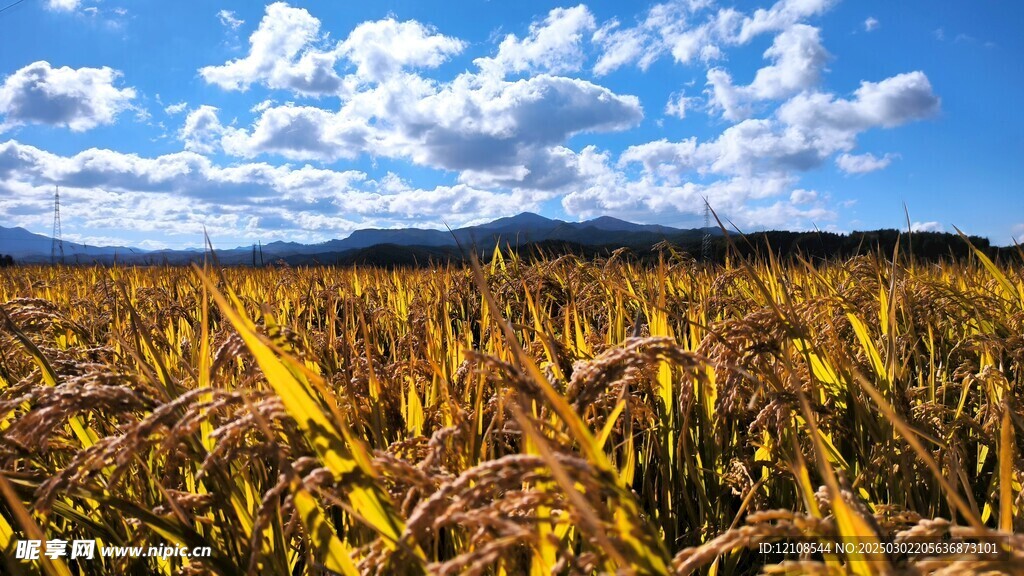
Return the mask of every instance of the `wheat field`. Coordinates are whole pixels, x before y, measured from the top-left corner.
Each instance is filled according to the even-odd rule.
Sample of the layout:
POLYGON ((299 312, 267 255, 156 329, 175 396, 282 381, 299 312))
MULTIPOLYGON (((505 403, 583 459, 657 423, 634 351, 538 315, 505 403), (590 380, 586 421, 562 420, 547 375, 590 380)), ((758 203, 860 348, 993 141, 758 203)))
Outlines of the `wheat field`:
POLYGON ((0 540, 8 574, 777 574, 951 574, 1024 573, 1024 464, 1018 439, 1024 428, 1024 277, 1021 270, 977 255, 970 261, 930 265, 869 255, 834 263, 764 259, 707 266, 665 249, 657 263, 641 263, 621 253, 594 262, 567 257, 524 260, 497 252, 488 264, 417 269, 152 267, 17 267, 0 271, 0 540), (95 540, 103 545, 210 545, 209 559, 120 558, 12 560, 15 541, 25 538, 95 540), (882 551, 887 544, 939 541, 995 542, 1000 554, 901 554, 882 551), (764 542, 847 543, 851 548, 826 554, 783 555, 764 552, 764 542))

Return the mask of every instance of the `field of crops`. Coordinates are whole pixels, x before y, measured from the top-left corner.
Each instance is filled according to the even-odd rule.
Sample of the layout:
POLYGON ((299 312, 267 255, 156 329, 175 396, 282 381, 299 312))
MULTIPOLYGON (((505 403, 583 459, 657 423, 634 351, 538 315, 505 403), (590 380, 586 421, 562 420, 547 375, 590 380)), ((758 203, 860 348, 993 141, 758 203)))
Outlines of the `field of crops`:
POLYGON ((917 265, 869 256, 829 264, 765 260, 708 267, 666 250, 659 264, 640 264, 620 255, 590 263, 569 257, 527 263, 505 256, 482 266, 429 269, 17 267, 0 271, 0 543, 9 574, 751 574, 755 573, 918 574, 1024 573, 1024 459, 1019 448, 1024 427, 1024 274, 980 258, 959 264, 917 265), (17 539, 95 540, 102 545, 211 546, 210 559, 121 558, 13 560, 17 539), (999 554, 902 554, 884 546, 944 541, 994 542, 999 554), (762 543, 838 543, 828 554, 766 554, 762 543))

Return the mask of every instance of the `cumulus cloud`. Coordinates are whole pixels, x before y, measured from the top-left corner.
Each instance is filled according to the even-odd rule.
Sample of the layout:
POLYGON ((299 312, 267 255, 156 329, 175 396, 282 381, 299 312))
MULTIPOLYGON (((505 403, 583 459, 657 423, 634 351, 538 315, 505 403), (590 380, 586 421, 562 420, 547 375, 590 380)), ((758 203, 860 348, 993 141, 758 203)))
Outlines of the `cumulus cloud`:
POLYGON ((881 170, 889 166, 894 158, 893 154, 885 154, 882 158, 877 157, 870 153, 859 155, 844 153, 836 158, 836 164, 841 170, 847 174, 862 174, 881 170))
POLYGON ((503 149, 557 144, 578 133, 618 131, 637 125, 643 115, 639 100, 633 96, 617 95, 608 89, 583 80, 543 75, 513 82, 495 81, 464 75, 433 96, 423 99, 412 115, 402 119, 404 133, 417 143, 416 147, 426 151, 428 161, 442 167, 455 168, 485 167, 495 161, 500 162, 503 149), (424 121, 429 128, 423 131, 424 121))
POLYGON ((232 129, 225 132, 222 143, 225 151, 231 154, 249 158, 262 154, 275 154, 289 159, 331 161, 341 158, 353 158, 368 149, 371 128, 358 121, 351 121, 340 115, 315 107, 287 105, 267 108, 250 130, 232 129))
MULTIPOLYGON (((465 43, 415 21, 399 22, 392 18, 359 24, 335 47, 324 46, 318 21, 307 12, 279 3, 271 5, 251 40, 250 55, 218 67, 200 69, 206 80, 231 89, 243 89, 253 82, 304 92, 293 83, 296 64, 315 57, 327 63, 342 104, 336 109, 265 102, 252 110, 260 116, 249 128, 222 128, 220 142, 223 151, 246 159, 268 154, 293 160, 330 162, 367 155, 408 160, 416 164, 456 172, 464 185, 553 190, 570 184, 577 168, 575 154, 561 146, 575 134, 623 130, 636 125, 644 116, 637 97, 618 94, 588 81, 553 74, 581 69, 584 58, 582 48, 583 34, 595 28, 594 18, 585 6, 554 9, 542 20, 532 24, 526 37, 506 36, 493 56, 474 60, 479 72, 465 71, 448 83, 420 76, 420 69, 437 67, 464 49, 465 43), (342 79, 334 73, 334 63, 349 62, 355 71, 342 79), (505 79, 506 74, 528 72, 528 76, 517 80, 505 79)), ((192 139, 190 145, 209 149, 205 141, 192 139)))
POLYGON ((784 30, 810 17, 820 15, 832 7, 839 0, 780 0, 768 9, 757 9, 751 16, 744 18, 738 34, 734 41, 745 43, 760 34, 784 30))
POLYGON ((298 93, 313 95, 335 93, 341 86, 341 80, 334 69, 339 55, 334 50, 317 48, 323 41, 320 32, 320 21, 304 9, 294 8, 283 2, 277 2, 266 6, 266 12, 257 29, 249 38, 250 50, 245 57, 232 60, 222 65, 202 67, 198 72, 209 83, 217 85, 226 90, 245 90, 254 83, 261 83, 270 88, 291 90, 298 93))
POLYGON ((756 10, 746 15, 734 8, 717 6, 712 0, 675 0, 652 6, 636 25, 624 28, 618 20, 612 19, 601 25, 591 39, 601 49, 593 72, 599 76, 607 74, 622 66, 634 64, 644 70, 663 55, 670 54, 676 63, 689 64, 697 60, 708 63, 721 59, 724 54, 723 47, 745 45, 761 34, 781 32, 825 12, 835 4, 837 0, 781 0, 769 8, 756 10))
MULTIPOLYGON (((931 116, 939 110, 939 100, 932 92, 930 84, 923 73, 913 72, 892 77, 877 83, 863 82, 851 100, 820 93, 801 93, 782 104, 772 118, 745 120, 727 128, 714 140, 697 144, 692 139, 673 144, 666 141, 631 147, 623 154, 624 162, 642 162, 649 173, 693 170, 739 176, 750 176, 760 173, 784 173, 795 170, 803 171, 818 167, 829 157, 838 152, 849 152, 855 147, 858 134, 873 128, 889 128, 931 116), (666 155, 666 150, 674 150, 673 154, 666 155), (655 163, 664 167, 654 170, 655 163)), ((839 166, 851 172, 879 169, 891 162, 892 156, 880 158, 868 154, 860 156, 847 155, 838 160, 839 166)))
POLYGON ((591 41, 602 48, 602 52, 594 66, 593 73, 597 76, 603 76, 623 66, 633 62, 638 62, 638 66, 644 71, 648 68, 656 56, 650 52, 645 52, 645 47, 651 42, 650 33, 639 27, 621 29, 619 20, 613 19, 605 24, 593 34, 591 41))
POLYGON ((185 149, 204 154, 212 154, 217 148, 219 140, 225 130, 219 120, 217 114, 218 109, 211 106, 203 105, 188 114, 184 125, 179 134, 179 139, 183 141, 185 149))
POLYGON ((704 12, 710 6, 710 2, 670 2, 653 5, 642 20, 632 27, 623 27, 617 19, 608 20, 592 35, 592 41, 601 51, 593 70, 596 76, 606 75, 623 66, 635 64, 642 70, 647 70, 653 63, 666 54, 671 54, 677 62, 688 63, 695 57, 700 56, 706 60, 712 60, 719 55, 718 47, 714 44, 716 31, 728 26, 727 21, 733 18, 735 12, 731 10, 721 11, 721 22, 718 15, 704 16, 704 12), (701 17, 706 17, 702 23, 698 23, 701 17))
POLYGON ((894 76, 876 83, 863 81, 852 99, 838 98, 830 94, 814 92, 800 94, 781 105, 776 114, 781 121, 797 130, 814 143, 819 150, 831 152, 852 150, 857 133, 875 127, 891 128, 909 122, 934 116, 940 110, 940 100, 934 93, 927 77, 923 72, 915 71, 894 76))
POLYGON ((840 168, 851 173, 880 169, 892 161, 894 154, 879 158, 870 154, 850 155, 861 132, 876 128, 889 128, 936 114, 939 104, 926 78, 920 71, 896 76, 877 82, 863 82, 851 99, 813 92, 799 93, 781 106, 770 118, 746 119, 725 129, 718 137, 703 142, 691 137, 676 142, 665 139, 627 147, 614 166, 608 156, 587 174, 597 174, 563 199, 563 207, 572 214, 594 214, 612 210, 623 214, 674 211, 697 214, 705 197, 737 223, 777 223, 793 228, 836 217, 826 204, 828 198, 815 192, 794 187, 802 173, 817 168, 836 153, 843 153, 836 161, 840 168), (788 193, 789 202, 772 199, 788 193))
MULTIPOLYGON (((612 213, 627 219, 642 220, 654 213, 661 215, 698 215, 703 209, 705 198, 719 212, 740 226, 766 223, 770 219, 782 221, 787 228, 809 225, 813 221, 829 220, 836 216, 818 198, 801 205, 780 201, 771 204, 771 199, 792 191, 796 178, 789 175, 730 176, 716 179, 683 178, 666 164, 648 155, 651 167, 638 177, 631 177, 624 171, 612 165, 610 155, 587 147, 581 154, 582 173, 581 184, 562 197, 562 205, 567 213, 581 217, 612 213)), ((668 162, 701 154, 700 145, 695 148, 687 143, 676 147, 666 142, 643 151, 626 151, 618 164, 631 163, 638 153, 662 154, 668 162)))
POLYGON ((340 61, 346 60, 355 66, 359 81, 380 81, 409 68, 434 68, 464 49, 465 43, 458 39, 438 34, 431 28, 415 21, 399 22, 392 18, 362 23, 353 29, 346 40, 332 45, 320 31, 321 22, 305 10, 279 2, 268 6, 258 28, 249 39, 250 49, 247 56, 219 65, 202 67, 199 72, 206 81, 227 90, 247 90, 252 84, 259 83, 273 89, 284 89, 303 95, 319 95, 338 94, 346 91, 344 82, 337 71, 340 61))
POLYGON ((100 125, 113 123, 120 112, 132 108, 131 102, 137 94, 133 88, 117 88, 114 84, 122 74, 110 68, 82 68, 76 69, 68 67, 53 68, 48 62, 38 61, 22 68, 6 78, 0 89, 0 112, 9 126, 30 123, 63 126, 77 132, 85 131, 100 125))
POLYGON ((685 2, 672 2, 656 5, 651 8, 641 26, 652 41, 645 49, 650 54, 641 57, 639 64, 652 61, 668 53, 677 64, 689 65, 697 61, 707 64, 725 57, 723 46, 737 44, 736 35, 743 18, 742 13, 733 8, 720 8, 713 11, 714 3, 710 1, 696 0, 685 2))
POLYGON ((772 64, 758 70, 752 83, 746 86, 735 86, 729 73, 719 68, 712 69, 707 74, 712 106, 722 111, 723 117, 732 120, 742 119, 751 113, 750 103, 762 100, 779 99, 813 87, 818 83, 820 74, 830 56, 821 43, 820 30, 804 24, 795 24, 778 35, 771 46, 764 54, 764 58, 772 60, 772 64))
POLYGON ((398 22, 391 18, 382 20, 362 23, 352 30, 347 39, 339 45, 337 54, 345 57, 357 66, 357 75, 364 79, 379 81, 396 74, 405 68, 435 68, 464 49, 465 43, 458 39, 438 34, 432 29, 416 21, 398 22))
POLYGON ((865 32, 871 32, 876 30, 880 25, 879 20, 873 17, 869 17, 863 23, 865 32))
POLYGON ((818 200, 819 196, 817 192, 812 190, 796 189, 790 195, 790 200, 791 204, 798 205, 810 204, 818 200))
POLYGON ((694 137, 677 142, 671 142, 665 139, 628 147, 620 156, 618 163, 619 167, 625 167, 632 163, 640 163, 647 174, 669 182, 675 184, 680 182, 683 175, 701 169, 706 169, 710 159, 707 148, 698 146, 698 140, 694 137))
POLYGON ((759 99, 776 99, 810 87, 816 84, 829 55, 822 45, 819 29, 804 24, 796 24, 779 34, 765 53, 764 57, 773 61, 772 65, 759 70, 749 88, 752 94, 759 99))
POLYGON ((354 95, 336 112, 313 107, 281 106, 267 108, 251 129, 229 131, 222 141, 227 152, 247 157, 270 153, 298 160, 330 160, 366 154, 406 159, 423 166, 458 171, 466 183, 549 188, 565 185, 573 163, 565 161, 557 147, 576 133, 624 130, 638 123, 644 114, 636 97, 619 95, 584 80, 545 75, 514 81, 467 73, 446 84, 434 84, 411 74, 395 78, 354 95))
POLYGON ((374 197, 377 210, 392 217, 414 220, 437 215, 454 216, 458 218, 489 219, 502 215, 517 213, 537 204, 522 194, 500 193, 479 189, 463 184, 452 186, 438 186, 432 189, 419 189, 395 177, 386 182, 382 189, 385 193, 374 197))
POLYGON ((480 58, 474 62, 485 71, 500 74, 527 72, 546 72, 556 74, 577 71, 583 67, 584 55, 581 45, 584 33, 594 30, 596 25, 593 15, 584 4, 571 8, 554 8, 543 21, 531 24, 528 35, 522 39, 509 33, 500 44, 497 55, 492 58, 480 58))

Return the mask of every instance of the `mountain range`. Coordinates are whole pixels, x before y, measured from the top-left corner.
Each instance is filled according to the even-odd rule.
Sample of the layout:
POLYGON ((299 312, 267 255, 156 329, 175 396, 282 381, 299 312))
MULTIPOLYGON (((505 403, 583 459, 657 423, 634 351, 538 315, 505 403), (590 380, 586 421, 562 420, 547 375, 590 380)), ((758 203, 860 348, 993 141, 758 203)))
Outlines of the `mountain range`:
MULTIPOLYGON (((250 246, 216 250, 217 257, 223 264, 244 264, 282 260, 291 263, 358 261, 360 251, 385 252, 397 257, 403 252, 420 254, 425 257, 440 256, 459 250, 493 250, 496 245, 520 247, 532 244, 556 242, 593 247, 647 247, 662 241, 691 242, 705 236, 705 229, 680 229, 659 225, 637 224, 606 216, 582 222, 568 222, 525 212, 515 216, 498 219, 488 223, 451 230, 441 230, 414 228, 357 230, 345 238, 313 244, 279 241, 264 244, 257 250, 250 246)), ((182 264, 203 259, 203 251, 198 249, 149 251, 126 246, 94 246, 64 241, 63 246, 63 261, 73 263, 108 262, 182 264)), ((50 237, 19 228, 0 227, 0 254, 11 254, 18 262, 50 262, 53 242, 50 237)), ((713 235, 721 234, 719 228, 707 229, 713 235)))

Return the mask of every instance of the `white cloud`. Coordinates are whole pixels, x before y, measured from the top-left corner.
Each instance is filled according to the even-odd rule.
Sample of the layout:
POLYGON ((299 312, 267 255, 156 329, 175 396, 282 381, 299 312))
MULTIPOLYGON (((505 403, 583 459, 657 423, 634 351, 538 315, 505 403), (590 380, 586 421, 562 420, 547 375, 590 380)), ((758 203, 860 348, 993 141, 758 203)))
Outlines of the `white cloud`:
POLYGON ((889 128, 933 116, 939 112, 940 100, 933 92, 930 83, 924 73, 916 71, 895 76, 876 83, 864 81, 856 91, 852 99, 837 98, 833 95, 815 92, 799 94, 779 107, 776 113, 778 119, 798 132, 818 149, 827 155, 836 152, 848 152, 854 147, 856 135, 870 128, 879 127, 889 128))
POLYGON ((936 221, 920 222, 915 221, 911 225, 911 232, 943 232, 944 228, 942 224, 936 221))
MULTIPOLYGON (((429 164, 453 169, 486 167, 511 154, 512 159, 524 148, 559 144, 571 136, 582 132, 604 132, 621 130, 634 126, 644 116, 637 97, 618 95, 605 88, 583 80, 543 75, 511 82, 464 75, 434 95, 423 99, 401 119, 403 134, 415 143, 416 148, 425 152, 423 160, 429 164)), ((392 110, 393 118, 402 114, 400 110, 392 110)))
POLYGON ((536 209, 536 204, 527 196, 520 194, 506 194, 477 189, 471 186, 460 184, 453 186, 438 186, 432 189, 418 189, 392 175, 380 187, 382 194, 374 197, 377 210, 392 217, 416 220, 441 215, 447 220, 453 217, 463 221, 467 218, 480 219, 492 219, 498 216, 517 213, 531 208, 536 209))
MULTIPOLYGON (((612 169, 608 153, 599 153, 590 146, 581 153, 581 180, 579 185, 563 197, 562 204, 567 213, 579 217, 589 217, 609 213, 636 221, 644 221, 656 213, 659 217, 692 218, 702 213, 705 197, 716 211, 742 227, 766 225, 789 228, 809 227, 815 222, 835 219, 835 214, 825 206, 821 199, 804 194, 805 204, 777 201, 773 204, 764 202, 793 190, 794 177, 786 175, 733 176, 705 181, 683 178, 668 169, 671 164, 702 153, 701 149, 685 142, 675 147, 669 142, 660 142, 642 152, 663 155, 664 163, 649 156, 653 168, 637 178, 628 177, 624 171, 612 169)), ((641 152, 635 150, 620 157, 620 165, 632 162, 631 154, 641 152)))
POLYGON ((323 95, 347 93, 352 90, 338 74, 336 68, 341 59, 346 59, 355 65, 357 78, 362 81, 380 81, 407 68, 436 67, 463 49, 465 44, 460 40, 435 33, 433 29, 414 21, 398 22, 391 18, 363 23, 353 29, 346 40, 332 45, 320 31, 321 22, 304 9, 294 8, 283 2, 277 2, 266 7, 266 12, 257 29, 249 38, 250 50, 247 56, 216 66, 202 67, 199 72, 206 81, 227 90, 245 90, 253 84, 260 83, 269 88, 289 90, 300 95, 323 95))
POLYGON ((645 172, 650 175, 677 185, 685 174, 699 170, 705 170, 708 164, 707 148, 700 148, 695 137, 676 142, 671 142, 665 139, 628 147, 620 156, 618 163, 619 167, 625 167, 632 163, 642 164, 645 172))
POLYGON ((368 149, 371 128, 356 120, 349 120, 340 115, 315 107, 287 105, 267 108, 251 130, 230 129, 225 132, 222 143, 225 151, 231 154, 248 158, 263 154, 276 154, 290 159, 332 161, 341 158, 354 158, 368 149))
POLYGON ((603 76, 625 65, 634 63, 642 70, 647 70, 657 59, 670 53, 677 62, 687 64, 697 57, 706 62, 720 58, 721 51, 716 42, 729 35, 742 16, 733 9, 722 9, 715 12, 708 12, 714 3, 709 0, 697 0, 681 1, 677 0, 652 6, 635 26, 623 28, 617 19, 610 20, 602 25, 593 35, 592 42, 602 49, 594 68, 595 75, 603 76))
POLYGON ((623 66, 635 61, 642 70, 646 70, 653 61, 653 52, 645 52, 645 47, 649 45, 652 41, 649 33, 640 27, 621 29, 619 20, 611 20, 594 33, 591 40, 602 48, 602 52, 593 69, 593 73, 597 76, 603 76, 623 66), (648 59, 642 58, 646 54, 648 59))
POLYGON ((571 8, 556 8, 550 11, 544 21, 531 24, 527 38, 520 39, 513 34, 507 35, 501 43, 496 56, 492 58, 481 58, 474 61, 484 72, 492 72, 502 76, 508 73, 533 72, 546 72, 556 74, 581 70, 585 58, 581 46, 583 34, 597 27, 593 16, 584 4, 571 8))
POLYGON ((836 164, 842 171, 848 174, 862 174, 884 169, 890 165, 895 156, 891 154, 885 154, 882 158, 877 157, 870 153, 859 155, 844 153, 837 157, 836 164))
POLYGON ((756 97, 762 99, 776 99, 813 86, 818 82, 820 74, 829 57, 828 52, 822 46, 819 29, 801 24, 796 24, 785 30, 776 37, 772 45, 764 54, 765 58, 771 59, 774 64, 759 70, 749 88, 756 97))
POLYGON ((545 75, 509 82, 493 76, 465 73, 446 85, 430 82, 411 74, 391 78, 373 88, 353 94, 337 112, 312 107, 282 106, 267 108, 251 129, 227 131, 223 140, 224 150, 246 158, 268 153, 298 160, 332 160, 365 154, 410 160, 416 164, 460 172, 460 180, 468 184, 552 189, 568 185, 576 162, 558 148, 566 140, 577 133, 617 131, 632 127, 644 116, 637 97, 618 95, 607 89, 583 80, 545 75))
POLYGON ((877 83, 864 81, 854 94, 856 98, 852 105, 854 113, 862 122, 885 127, 894 127, 910 121, 926 118, 938 113, 941 101, 934 94, 930 83, 924 72, 916 71, 894 76, 877 83))
POLYGON ((741 13, 731 8, 719 10, 698 26, 688 27, 684 26, 685 16, 681 17, 670 10, 662 11, 652 10, 663 42, 675 61, 681 64, 691 64, 696 58, 705 63, 723 58, 723 54, 720 43, 734 43, 733 33, 741 18, 741 13))
POLYGON ((133 88, 118 88, 113 85, 122 74, 107 67, 74 69, 69 67, 53 68, 48 62, 38 61, 22 68, 6 78, 0 89, 0 115, 4 116, 6 125, 16 125, 30 123, 64 126, 76 132, 84 131, 100 125, 112 124, 120 112, 132 108, 131 102, 137 94, 133 88))
POLYGON ((53 11, 72 12, 76 10, 80 4, 80 0, 48 0, 46 5, 48 9, 53 11))
POLYGON ((758 70, 752 83, 746 86, 734 86, 730 74, 721 68, 710 69, 707 74, 712 106, 721 110, 724 117, 731 120, 739 120, 751 114, 751 103, 762 100, 779 99, 813 87, 818 83, 821 72, 830 56, 821 43, 820 32, 817 28, 797 23, 779 34, 764 54, 765 59, 771 59, 773 63, 758 70))
POLYGON ((813 203, 819 198, 818 192, 812 190, 796 189, 791 192, 790 201, 792 205, 801 205, 813 203))
MULTIPOLYGON (((830 94, 807 92, 796 95, 779 107, 773 118, 746 120, 728 128, 715 140, 704 145, 708 150, 704 157, 713 158, 708 169, 722 173, 748 175, 759 172, 784 172, 792 170, 806 170, 820 166, 825 159, 838 152, 849 152, 855 147, 858 134, 873 128, 888 128, 929 117, 938 113, 940 102, 934 94, 926 76, 919 71, 895 76, 876 83, 864 81, 851 99, 842 99, 830 94)), ((869 168, 871 164, 888 163, 893 157, 878 159, 866 154, 862 157, 850 157, 838 162, 851 168, 869 168)))
POLYGON ((738 224, 744 232, 756 230, 782 229, 793 230, 811 230, 817 228, 820 223, 834 221, 837 216, 835 212, 821 205, 807 207, 794 205, 783 201, 778 201, 768 205, 759 204, 747 205, 734 212, 735 216, 729 219, 738 224))
POLYGON ((684 90, 679 92, 671 94, 668 100, 664 111, 666 115, 673 116, 681 119, 685 119, 687 111, 695 102, 699 101, 699 98, 686 97, 684 90))
POLYGON ((169 115, 176 115, 181 113, 185 111, 188 107, 188 103, 184 101, 178 103, 166 106, 164 109, 165 113, 169 115))
POLYGON ((185 149, 204 154, 211 154, 216 151, 220 137, 224 134, 224 129, 219 120, 217 114, 218 109, 211 106, 203 105, 189 113, 184 125, 179 134, 179 139, 183 141, 185 149))
POLYGON ((338 49, 338 54, 347 58, 357 66, 357 75, 364 79, 379 81, 396 74, 406 68, 417 67, 435 68, 452 56, 460 53, 465 48, 465 43, 457 39, 438 34, 432 29, 416 21, 398 22, 391 18, 382 20, 362 23, 356 27, 338 49))
MULTIPOLYGON (((392 18, 359 24, 335 49, 318 53, 353 63, 355 73, 338 81, 344 85, 340 108, 333 110, 312 106, 261 104, 252 109, 260 117, 248 128, 224 128, 220 144, 225 152, 247 159, 267 154, 295 160, 329 162, 364 155, 408 160, 418 165, 458 172, 458 181, 466 185, 551 190, 570 185, 578 168, 575 154, 561 145, 569 138, 579 133, 616 131, 632 127, 644 116, 637 97, 617 94, 590 82, 543 73, 517 80, 504 80, 506 72, 563 71, 578 69, 582 65, 581 34, 594 28, 593 17, 583 5, 573 8, 552 10, 544 20, 533 24, 526 38, 507 36, 493 57, 476 59, 480 72, 464 72, 448 83, 426 78, 411 69, 436 67, 465 48, 465 44, 414 21, 398 22, 392 18)), ((279 3, 270 6, 253 39, 249 57, 200 71, 210 81, 223 83, 246 68, 245 83, 263 79, 270 86, 274 77, 291 74, 286 64, 308 57, 311 40, 319 36, 319 22, 307 13, 279 3)), ((243 87, 228 81, 226 87, 243 87)))
POLYGON ((880 24, 879 20, 873 17, 868 17, 864 22, 864 30, 867 32, 871 32, 876 30, 879 28, 880 24))
POLYGON ((675 0, 652 6, 641 21, 631 27, 622 27, 620 21, 613 19, 605 23, 594 33, 592 40, 601 50, 593 72, 598 76, 608 74, 620 67, 634 63, 644 71, 664 54, 670 54, 677 63, 688 65, 697 60, 707 63, 722 59, 724 55, 723 47, 747 44, 760 34, 781 32, 825 12, 835 4, 837 0, 781 0, 768 9, 758 9, 748 16, 733 8, 720 8, 711 0, 675 0))
POLYGON ((739 43, 743 44, 760 34, 784 30, 810 17, 822 14, 833 6, 838 0, 781 0, 768 9, 757 9, 752 16, 745 18, 742 23, 739 33, 735 40, 739 43))
POLYGON ((244 20, 239 19, 233 11, 222 9, 217 14, 218 19, 222 25, 234 31, 244 24, 244 20))
POLYGON ((261 83, 272 89, 286 89, 297 93, 314 95, 335 93, 341 88, 341 81, 334 68, 339 55, 333 50, 322 50, 316 47, 323 39, 320 34, 320 21, 304 9, 294 8, 283 2, 277 2, 266 6, 266 12, 257 29, 249 38, 250 50, 248 56, 230 61, 222 65, 202 67, 199 71, 205 80, 226 90, 245 90, 254 83, 261 83))
POLYGON ((580 154, 581 183, 563 198, 562 205, 568 213, 583 217, 612 212, 622 217, 642 220, 654 213, 664 216, 672 214, 700 214, 706 197, 715 209, 731 218, 741 212, 747 204, 791 191, 796 178, 782 173, 762 173, 751 175, 722 173, 720 178, 715 178, 711 166, 714 162, 715 147, 701 144, 694 139, 688 139, 680 142, 658 141, 628 148, 619 158, 616 171, 608 153, 599 153, 590 146, 580 154), (640 164, 643 172, 638 176, 628 176, 631 164, 640 164))
POLYGON ((727 129, 715 140, 707 143, 705 156, 710 159, 709 170, 716 173, 739 175, 749 177, 762 173, 769 174, 781 174, 793 171, 804 171, 818 166, 832 151, 818 148, 805 134, 770 119, 753 119, 746 120, 727 129))
POLYGON ((250 112, 255 113, 261 113, 275 105, 276 101, 272 99, 268 99, 260 102, 250 108, 250 112))
POLYGON ((740 222, 796 228, 836 217, 819 193, 793 187, 802 173, 820 166, 835 153, 848 153, 836 162, 850 171, 878 169, 896 156, 849 155, 859 135, 868 129, 892 127, 937 113, 939 105, 924 74, 916 72, 895 76, 877 83, 864 82, 850 100, 822 93, 801 93, 787 101, 769 118, 744 120, 724 130, 718 137, 701 143, 694 137, 675 142, 666 139, 628 147, 619 157, 616 172, 605 155, 603 168, 582 171, 579 189, 563 198, 563 207, 572 214, 594 214, 608 211, 631 214, 678 212, 694 214, 699 212, 703 197, 708 197, 715 209, 740 222), (789 202, 770 200, 788 193, 789 202), (634 166, 640 166, 639 175, 631 171, 634 166), (601 173, 600 177, 586 176, 601 173))

